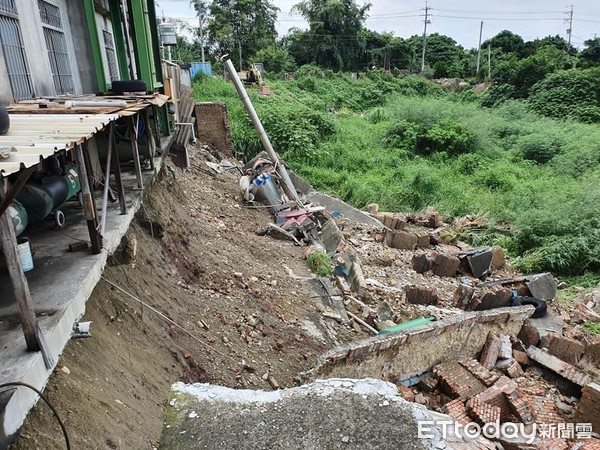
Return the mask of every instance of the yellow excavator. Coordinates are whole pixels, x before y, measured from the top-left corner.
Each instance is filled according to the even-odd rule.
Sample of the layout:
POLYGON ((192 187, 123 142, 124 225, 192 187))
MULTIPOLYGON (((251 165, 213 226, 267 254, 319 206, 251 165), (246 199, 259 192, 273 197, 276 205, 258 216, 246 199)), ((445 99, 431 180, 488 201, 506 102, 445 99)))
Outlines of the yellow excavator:
POLYGON ((237 73, 241 81, 247 86, 254 85, 264 86, 264 67, 262 63, 254 63, 248 71, 242 71, 237 73))

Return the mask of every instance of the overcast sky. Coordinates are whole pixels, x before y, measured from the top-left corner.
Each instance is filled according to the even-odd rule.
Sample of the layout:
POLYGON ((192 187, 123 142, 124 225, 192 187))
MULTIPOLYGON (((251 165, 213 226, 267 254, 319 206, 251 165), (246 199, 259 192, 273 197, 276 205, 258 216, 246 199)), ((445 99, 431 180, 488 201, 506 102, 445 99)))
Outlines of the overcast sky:
MULTIPOLYGON (((428 26, 428 34, 436 32, 450 36, 466 48, 476 48, 478 43, 480 21, 484 21, 483 36, 484 40, 495 35, 502 30, 508 29, 520 35, 526 40, 558 34, 566 38, 566 30, 569 26, 562 21, 568 17, 568 0, 490 0, 476 2, 472 0, 430 0, 431 14, 431 22, 428 26)), ((423 18, 425 2, 410 0, 373 0, 366 26, 371 30, 392 32, 397 36, 406 37, 423 32, 423 18)), ((573 5, 573 46, 582 47, 585 40, 593 38, 596 33, 600 36, 600 0, 570 0, 573 5)), ((284 35, 291 27, 307 28, 307 24, 297 15, 291 13, 292 6, 299 0, 272 0, 281 11, 278 17, 277 29, 280 35, 284 35)), ((186 19, 195 24, 193 8, 189 6, 189 0, 157 0, 159 16, 174 17, 186 19)))

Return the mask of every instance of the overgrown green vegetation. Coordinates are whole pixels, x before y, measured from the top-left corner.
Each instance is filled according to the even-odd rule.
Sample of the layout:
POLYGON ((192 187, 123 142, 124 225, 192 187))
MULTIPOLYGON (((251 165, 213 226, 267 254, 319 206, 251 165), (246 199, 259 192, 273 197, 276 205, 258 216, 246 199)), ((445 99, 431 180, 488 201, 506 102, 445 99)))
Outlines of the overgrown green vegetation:
POLYGON ((600 322, 585 322, 582 326, 584 330, 591 334, 596 335, 600 335, 600 322))
MULTIPOLYGON (((400 78, 376 71, 358 79, 309 66, 301 69, 294 80, 269 80, 274 96, 262 96, 252 90, 251 98, 276 149, 291 167, 305 177, 317 188, 334 194, 358 207, 377 201, 385 211, 419 211, 431 205, 447 216, 484 215, 494 226, 470 231, 469 239, 477 243, 500 244, 511 253, 517 266, 527 272, 550 270, 566 275, 577 275, 600 270, 600 131, 597 126, 542 117, 531 111, 533 105, 521 100, 508 100, 493 108, 482 108, 474 92, 447 93, 436 85, 422 78, 407 76, 400 78)), ((212 78, 203 78, 194 85, 195 99, 225 101, 229 107, 235 149, 251 156, 260 150, 259 141, 231 84, 212 78)))
POLYGON ((312 272, 319 276, 330 276, 333 270, 331 258, 327 254, 319 252, 311 252, 307 257, 307 265, 312 272))

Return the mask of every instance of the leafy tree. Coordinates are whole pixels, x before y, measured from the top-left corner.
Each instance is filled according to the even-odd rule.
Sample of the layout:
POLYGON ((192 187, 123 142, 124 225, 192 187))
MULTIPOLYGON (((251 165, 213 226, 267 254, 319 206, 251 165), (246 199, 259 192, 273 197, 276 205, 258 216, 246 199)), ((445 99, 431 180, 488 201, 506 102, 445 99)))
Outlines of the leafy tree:
POLYGON ((566 68, 568 60, 568 56, 564 51, 559 50, 552 46, 547 46, 542 48, 533 55, 520 61, 517 66, 512 84, 515 86, 517 98, 527 98, 530 90, 537 82, 543 80, 547 75, 556 71, 566 68))
POLYGON ((204 52, 206 39, 205 38, 206 33, 204 29, 208 16, 208 8, 206 0, 191 0, 190 3, 194 8, 197 16, 200 22, 201 26, 198 27, 198 34, 200 49, 201 57, 204 58, 204 52))
POLYGON ((580 52, 580 58, 584 61, 590 64, 600 64, 600 38, 596 38, 588 40, 584 41, 585 49, 580 52))
POLYGON ((309 23, 309 29, 306 40, 309 45, 308 49, 304 49, 310 57, 311 61, 325 68, 336 70, 352 70, 358 68, 359 55, 365 51, 365 40, 361 37, 360 32, 371 4, 368 3, 360 7, 352 0, 304 0, 294 6, 293 11, 299 12, 309 23))
POLYGON ((511 53, 518 54, 523 50, 525 43, 522 37, 508 30, 503 30, 495 36, 487 40, 482 44, 482 48, 486 48, 490 46, 494 49, 499 49, 506 53, 511 53))
POLYGON ((522 57, 530 56, 536 53, 540 49, 544 47, 550 46, 563 51, 567 51, 568 54, 573 56, 577 54, 577 49, 573 46, 568 44, 568 42, 562 37, 558 35, 553 36, 547 36, 543 38, 530 41, 526 42, 523 47, 521 54, 522 57))
POLYGON ((361 67, 373 67, 371 66, 381 67, 388 71, 393 68, 400 69, 408 69, 415 58, 414 48, 406 41, 400 37, 396 37, 391 33, 380 33, 364 28, 360 30, 365 42, 365 48, 366 52, 361 62, 361 67))
POLYGON ((188 62, 199 61, 201 56, 200 53, 199 42, 190 42, 181 36, 177 36, 177 44, 172 47, 171 54, 173 61, 184 62, 188 62))
MULTIPOLYGON (((425 57, 425 61, 428 66, 435 68, 435 64, 439 62, 438 69, 443 62, 446 69, 445 77, 459 77, 463 75, 462 70, 462 60, 464 57, 464 50, 462 46, 458 45, 456 41, 448 36, 442 35, 437 33, 433 33, 427 37, 427 44, 425 57)), ((422 36, 418 35, 413 35, 408 41, 413 47, 416 53, 420 54, 420 49, 422 48, 423 40, 422 36)), ((420 66, 420 61, 417 57, 413 66, 413 70, 417 70, 420 66)))
POLYGON ((310 33, 296 28, 291 28, 286 36, 283 36, 282 43, 287 49, 289 53, 298 65, 301 66, 316 63, 313 59, 313 53, 311 50, 311 43, 312 39, 310 33))
MULTIPOLYGON (((243 61, 236 61, 241 53, 241 58, 246 58, 264 48, 275 43, 276 33, 275 25, 278 9, 268 0, 212 0, 208 10, 210 14, 208 22, 209 43, 216 54, 230 54, 232 60, 244 65, 243 61)), ((243 66, 237 69, 242 70, 243 66)))
POLYGON ((252 58, 252 62, 259 62, 263 63, 266 72, 273 73, 278 73, 292 71, 295 69, 296 65, 293 57, 289 53, 287 49, 281 45, 277 44, 259 50, 252 58))

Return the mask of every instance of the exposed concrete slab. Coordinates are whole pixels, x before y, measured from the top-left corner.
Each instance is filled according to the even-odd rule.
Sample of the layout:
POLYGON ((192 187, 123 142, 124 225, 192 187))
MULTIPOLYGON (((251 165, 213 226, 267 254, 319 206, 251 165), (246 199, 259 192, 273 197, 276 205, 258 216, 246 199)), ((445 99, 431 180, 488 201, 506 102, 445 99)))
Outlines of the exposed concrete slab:
POLYGON ((532 294, 535 298, 547 300, 552 300, 556 297, 557 289, 557 283, 553 276, 549 273, 543 273, 541 274, 533 275, 526 277, 526 284, 532 294))
POLYGON ((451 417, 430 411, 419 405, 407 402, 398 395, 396 385, 376 379, 331 379, 317 381, 308 385, 277 391, 238 390, 206 384, 187 385, 180 383, 173 384, 171 399, 159 448, 186 450, 203 448, 270 449, 405 449, 495 449, 494 444, 484 439, 468 442, 456 436, 449 436, 444 439, 434 425, 445 420, 452 421, 451 417), (418 438, 418 421, 430 421, 433 436, 418 438))
POLYGON ((336 198, 330 196, 326 194, 315 191, 306 194, 306 199, 313 203, 317 203, 325 208, 330 212, 338 212, 345 218, 377 227, 382 227, 382 223, 376 219, 336 198))
POLYGON ((376 377, 397 382, 401 382, 428 371, 445 360, 476 356, 483 348, 489 333, 505 334, 510 336, 517 335, 524 322, 534 311, 534 306, 504 307, 488 311, 472 312, 454 316, 405 331, 385 334, 341 345, 323 354, 314 368, 298 376, 303 381, 311 381, 318 378, 339 377, 354 378, 364 376, 376 377))
POLYGON ((564 326, 564 321, 561 316, 554 313, 548 308, 547 314, 543 317, 539 318, 532 318, 528 320, 528 325, 535 327, 538 331, 540 339, 551 333, 562 335, 563 330, 564 326))
MULTIPOLYGON (((142 202, 143 192, 137 188, 135 175, 123 166, 123 175, 128 211, 126 215, 120 215, 119 202, 109 203, 106 230, 103 242, 103 251, 97 255, 92 255, 90 250, 74 253, 68 252, 68 244, 81 240, 88 241, 89 235, 82 210, 75 201, 61 208, 65 213, 67 223, 62 231, 54 231, 42 226, 24 233, 30 239, 33 253, 34 269, 26 274, 30 289, 34 309, 54 361, 58 363, 58 358, 70 338, 73 325, 85 312, 85 304, 99 280, 109 255, 115 251, 142 202)), ((30 384, 39 389, 43 389, 53 369, 47 370, 40 352, 27 352, 25 342, 12 292, 12 287, 7 273, 0 268, 0 362, 0 382, 19 381, 30 384)), ((31 407, 38 401, 38 396, 27 388, 19 388, 0 401, 0 445, 19 429, 31 407)), ((164 156, 155 160, 156 170, 143 172, 145 190, 151 186, 163 163, 164 156)), ((97 199, 97 207, 101 208, 101 199, 97 199)), ((170 142, 163 138, 167 149, 170 142)))
POLYGON ((551 370, 577 385, 582 386, 594 381, 592 376, 586 373, 550 354, 545 351, 531 345, 527 350, 528 357, 537 362, 541 365, 551 370))

